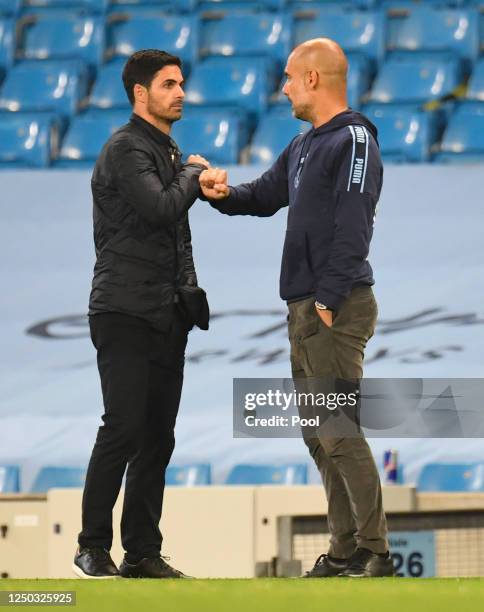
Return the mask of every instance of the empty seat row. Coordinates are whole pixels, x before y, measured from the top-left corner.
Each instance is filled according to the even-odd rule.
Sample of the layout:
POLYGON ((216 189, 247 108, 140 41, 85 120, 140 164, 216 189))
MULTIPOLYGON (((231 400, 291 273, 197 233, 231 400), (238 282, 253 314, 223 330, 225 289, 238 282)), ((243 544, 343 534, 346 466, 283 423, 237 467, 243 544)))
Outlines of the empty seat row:
MULTIPOLYGON (((484 492, 484 462, 472 463, 431 463, 424 466, 417 479, 417 487, 418 491, 475 492, 484 492)), ((267 465, 243 464, 234 466, 227 476, 225 485, 303 485, 308 483, 307 464, 267 465)), ((87 469, 83 467, 63 467, 44 467, 38 473, 31 488, 32 493, 44 493, 53 488, 83 488, 87 469)), ((211 468, 210 464, 193 464, 181 466, 168 466, 165 481, 168 486, 200 486, 212 484, 211 468)), ((18 466, 10 465, 0 465, 0 494, 20 492, 20 470, 18 466)))
MULTIPOLYGON (((290 485, 307 484, 307 465, 303 464, 269 465, 235 465, 226 478, 225 485, 256 485, 269 484, 290 485)), ((83 467, 57 466, 49 466, 40 469, 29 492, 42 494, 53 488, 83 488, 87 469, 83 467)), ((169 486, 200 486, 212 484, 211 468, 209 464, 202 463, 179 466, 168 466, 165 476, 165 483, 169 486)), ((0 494, 20 492, 20 470, 18 466, 10 465, 1 465, 0 470, 0 494)))
MULTIPOLYGON (((21 62, 9 71, 0 89, 0 111, 54 112, 67 118, 86 108, 111 109, 129 109, 129 103, 121 78, 124 61, 115 60, 104 65, 92 87, 88 68, 82 60, 46 61, 41 62, 29 61, 21 62)), ((350 106, 357 109, 362 102, 423 104, 453 95, 461 88, 465 77, 461 63, 453 56, 424 55, 411 58, 405 55, 391 57, 383 64, 370 89, 369 69, 360 56, 349 56, 348 96, 350 106)), ((252 128, 272 103, 287 106, 287 101, 280 88, 278 93, 274 94, 277 88, 277 72, 272 62, 267 58, 214 57, 197 64, 187 81, 185 100, 188 106, 237 108, 247 111, 252 128)), ((476 63, 467 90, 467 99, 484 100, 484 58, 476 63)))
MULTIPOLYGON (((429 112, 406 105, 388 105, 370 104, 362 110, 377 127, 381 154, 386 162, 400 163, 484 161, 484 104, 477 102, 460 103, 450 117, 442 138, 442 114, 435 112, 429 112)), ((0 115, 0 168, 32 167, 39 168, 53 166, 63 168, 83 167, 92 168, 102 147, 112 133, 128 120, 129 111, 88 111, 74 118, 63 137, 63 123, 56 115, 48 113, 35 114, 23 113, 0 115)), ((250 140, 248 123, 243 113, 231 110, 189 111, 182 121, 175 123, 172 135, 185 155, 198 151, 216 165, 232 165, 242 162, 257 164, 271 164, 294 137, 310 128, 309 124, 293 118, 288 109, 275 107, 262 117, 250 140)))
POLYGON ((201 57, 213 55, 266 55, 274 59, 282 67, 291 49, 305 40, 325 36, 338 41, 346 52, 363 54, 370 62, 373 73, 388 51, 451 51, 468 62, 474 61, 480 50, 479 14, 475 10, 423 7, 409 12, 406 16, 387 21, 382 11, 310 14, 294 19, 289 14, 230 14, 201 20, 191 15, 170 16, 138 15, 114 17, 107 22, 100 16, 51 15, 26 17, 17 21, 17 37, 10 34, 14 29, 14 20, 5 20, 0 29, 1 46, 8 50, 7 61, 15 56, 25 59, 63 59, 82 58, 94 68, 106 58, 125 57, 141 48, 160 48, 181 56, 187 71, 201 57))

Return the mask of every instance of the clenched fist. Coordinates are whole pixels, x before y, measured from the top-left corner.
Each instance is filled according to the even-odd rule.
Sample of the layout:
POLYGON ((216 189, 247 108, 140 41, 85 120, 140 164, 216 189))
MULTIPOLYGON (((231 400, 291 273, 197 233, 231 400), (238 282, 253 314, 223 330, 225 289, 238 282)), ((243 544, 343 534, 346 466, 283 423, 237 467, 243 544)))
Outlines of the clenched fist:
POLYGON ((227 171, 217 168, 210 168, 200 173, 199 180, 203 194, 207 199, 216 200, 222 199, 228 196, 230 191, 227 182, 227 171))

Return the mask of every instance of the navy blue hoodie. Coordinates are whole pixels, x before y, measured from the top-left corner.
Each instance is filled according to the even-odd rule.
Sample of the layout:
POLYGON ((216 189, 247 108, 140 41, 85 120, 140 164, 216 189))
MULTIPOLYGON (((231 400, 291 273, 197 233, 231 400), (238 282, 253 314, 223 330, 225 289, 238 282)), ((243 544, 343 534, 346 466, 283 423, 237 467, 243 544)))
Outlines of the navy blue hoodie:
POLYGON ((220 212, 231 215, 245 214, 264 217, 273 215, 282 207, 289 206, 285 241, 282 259, 280 282, 280 297, 289 302, 311 297, 336 311, 353 287, 374 284, 372 269, 367 259, 373 231, 374 216, 382 185, 383 173, 375 126, 363 115, 348 109, 321 126, 294 138, 268 171, 256 180, 230 188, 230 195, 224 200, 209 202, 220 212))

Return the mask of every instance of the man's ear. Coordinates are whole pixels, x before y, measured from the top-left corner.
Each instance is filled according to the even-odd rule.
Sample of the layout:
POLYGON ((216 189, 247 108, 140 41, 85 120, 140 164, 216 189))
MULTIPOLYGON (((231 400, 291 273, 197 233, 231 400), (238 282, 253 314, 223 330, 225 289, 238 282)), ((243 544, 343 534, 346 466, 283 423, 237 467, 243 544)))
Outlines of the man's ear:
POLYGON ((142 102, 140 103, 145 103, 146 99, 146 88, 140 84, 136 83, 138 84, 135 84, 133 89, 135 101, 142 102))
POLYGON ((318 84, 319 78, 318 72, 315 70, 311 70, 307 72, 306 72, 304 76, 304 81, 306 89, 311 90, 312 90, 316 89, 318 84))

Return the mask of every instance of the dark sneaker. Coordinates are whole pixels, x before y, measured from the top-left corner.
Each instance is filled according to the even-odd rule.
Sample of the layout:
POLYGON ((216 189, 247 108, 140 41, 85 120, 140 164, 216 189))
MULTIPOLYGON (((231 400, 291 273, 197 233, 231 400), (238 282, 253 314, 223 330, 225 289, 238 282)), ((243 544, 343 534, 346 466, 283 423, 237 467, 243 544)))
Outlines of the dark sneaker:
POLYGON ((72 568, 75 574, 81 578, 92 579, 104 579, 115 578, 119 576, 119 572, 110 555, 109 551, 101 547, 83 548, 78 548, 74 558, 74 562, 72 568))
POLYGON ((163 557, 152 557, 148 558, 144 558, 136 564, 130 564, 124 559, 120 565, 119 572, 122 577, 129 578, 190 578, 190 577, 175 569, 168 564, 163 557))
POLYGON ((348 567, 348 559, 335 559, 326 554, 322 554, 317 559, 312 569, 306 572, 303 578, 318 578, 333 577, 337 576, 348 567))
POLYGON ((364 548, 358 548, 349 560, 348 567, 339 574, 339 576, 350 577, 390 577, 395 575, 393 561, 389 553, 378 554, 364 548))

